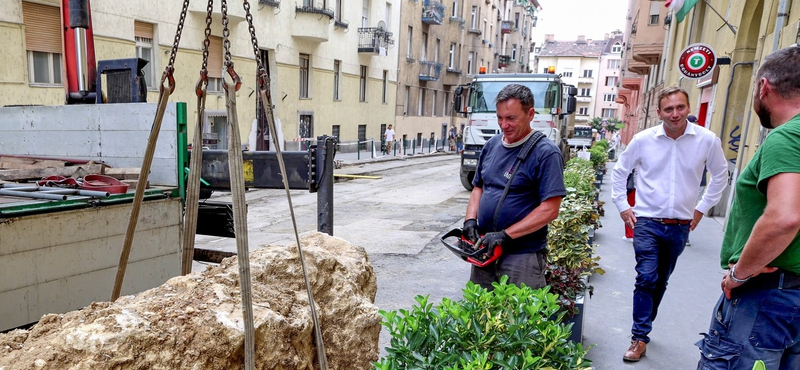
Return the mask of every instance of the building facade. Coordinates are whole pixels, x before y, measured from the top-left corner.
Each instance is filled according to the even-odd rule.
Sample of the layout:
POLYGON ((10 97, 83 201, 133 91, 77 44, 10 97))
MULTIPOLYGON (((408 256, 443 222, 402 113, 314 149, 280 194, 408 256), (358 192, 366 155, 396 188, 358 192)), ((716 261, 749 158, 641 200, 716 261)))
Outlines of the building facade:
POLYGON ((646 0, 629 0, 629 6, 626 21, 626 29, 623 36, 625 48, 623 52, 621 84, 617 99, 620 106, 620 120, 626 125, 620 132, 621 142, 626 145, 636 132, 659 123, 657 111, 657 98, 664 86, 663 71, 660 67, 665 45, 664 23, 668 14, 663 2, 646 0))
POLYGON ((609 40, 594 40, 588 39, 584 36, 578 36, 577 40, 563 41, 557 41, 554 34, 547 34, 537 55, 535 64, 538 68, 537 73, 547 73, 549 67, 555 67, 555 73, 561 74, 563 82, 574 86, 578 89, 576 113, 574 121, 576 125, 586 125, 590 122, 596 106, 600 67, 600 58, 609 40))
POLYGON ((395 107, 395 130, 399 139, 403 139, 407 145, 435 142, 446 137, 450 124, 462 127, 466 124, 461 118, 453 115, 453 100, 455 87, 468 83, 480 71, 499 73, 528 72, 529 68, 526 50, 530 50, 530 37, 538 2, 531 0, 446 0, 442 2, 426 0, 402 1, 397 47, 398 80, 395 107))
POLYGON ((606 45, 599 59, 599 68, 596 95, 596 101, 593 113, 593 117, 600 117, 606 120, 610 120, 619 119, 620 115, 619 104, 616 102, 618 93, 618 88, 621 76, 621 61, 623 46, 623 39, 621 31, 617 30, 609 34, 605 34, 606 45))
MULTIPOLYGON (((256 57, 245 14, 240 2, 228 7, 230 55, 243 84, 236 97, 241 130, 238 134, 255 149, 265 148, 267 141, 265 119, 258 113, 256 88, 256 58, 263 60, 270 76, 272 97, 282 143, 325 134, 339 136, 343 143, 380 135, 382 127, 393 122, 397 88, 398 53, 394 37, 400 33, 400 0, 366 0, 362 2, 334 0, 288 2, 277 0, 250 1, 253 21, 259 49, 256 57)), ((56 105, 65 103, 65 74, 61 0, 10 0, 0 4, 0 29, 4 36, 0 42, 5 52, 0 55, 0 87, 5 91, 0 97, 0 106, 33 104, 56 105)), ((162 2, 157 7, 143 0, 119 2, 97 0, 91 3, 95 53, 97 60, 139 57, 150 61, 145 67, 149 102, 157 101, 159 78, 169 59, 181 10, 181 2, 162 2)), ((194 90, 202 60, 207 5, 191 1, 187 12, 175 66, 176 89, 169 100, 187 102, 190 136, 194 130, 198 109, 194 90)), ((213 9, 208 65, 209 83, 205 117, 200 117, 205 135, 217 138, 216 147, 225 147, 227 134, 225 100, 222 90, 223 31, 221 10, 218 2, 213 9)))

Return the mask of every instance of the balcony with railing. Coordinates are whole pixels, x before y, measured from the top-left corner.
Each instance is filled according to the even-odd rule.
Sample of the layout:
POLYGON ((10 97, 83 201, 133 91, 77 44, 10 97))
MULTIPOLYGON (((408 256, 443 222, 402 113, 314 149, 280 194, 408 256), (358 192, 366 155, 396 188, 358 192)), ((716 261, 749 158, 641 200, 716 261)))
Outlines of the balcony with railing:
POLYGON ((295 11, 295 18, 292 23, 291 35, 296 38, 314 42, 325 42, 329 40, 330 22, 334 17, 334 11, 329 8, 324 8, 319 6, 313 5, 306 5, 296 6, 295 11))
POLYGON ((514 22, 512 21, 502 21, 501 26, 501 33, 504 34, 509 34, 513 32, 514 26, 514 22))
POLYGON ((259 4, 263 4, 269 6, 276 7, 280 7, 280 0, 258 0, 259 4))
POLYGON ((443 66, 443 64, 431 61, 420 61, 419 81, 435 81, 439 80, 443 66))
POLYGON ((422 22, 431 25, 440 25, 443 23, 445 6, 442 3, 437 1, 425 0, 422 12, 422 22))
POLYGON ((359 36, 358 53, 373 54, 382 56, 386 56, 388 47, 393 44, 392 33, 387 31, 382 28, 374 27, 366 27, 358 29, 359 36))
POLYGON ((498 66, 499 68, 503 68, 508 67, 508 66, 511 62, 511 56, 507 55, 499 55, 498 60, 498 66))

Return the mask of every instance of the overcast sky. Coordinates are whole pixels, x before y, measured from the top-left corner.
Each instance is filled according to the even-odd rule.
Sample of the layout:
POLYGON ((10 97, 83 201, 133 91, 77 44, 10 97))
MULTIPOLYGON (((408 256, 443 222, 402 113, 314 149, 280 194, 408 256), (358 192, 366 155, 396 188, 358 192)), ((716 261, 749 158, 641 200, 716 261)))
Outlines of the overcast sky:
POLYGON ((618 29, 624 32, 626 20, 628 0, 538 0, 542 8, 537 14, 538 19, 537 26, 532 33, 537 46, 542 46, 545 34, 555 34, 556 41, 576 40, 578 35, 585 35, 587 39, 602 39, 605 34, 618 29))

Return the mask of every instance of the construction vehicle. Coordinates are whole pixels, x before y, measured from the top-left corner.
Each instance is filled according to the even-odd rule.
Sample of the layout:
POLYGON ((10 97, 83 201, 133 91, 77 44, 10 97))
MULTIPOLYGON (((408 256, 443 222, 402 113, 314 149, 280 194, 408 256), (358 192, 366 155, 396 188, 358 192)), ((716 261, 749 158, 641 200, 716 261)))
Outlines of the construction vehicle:
POLYGON ((573 134, 569 137, 567 141, 570 148, 588 148, 593 144, 594 138, 593 128, 591 126, 581 125, 575 125, 574 128, 573 134))
POLYGON ((554 73, 555 67, 550 67, 550 73, 540 74, 486 74, 482 73, 475 76, 471 83, 455 88, 454 111, 468 119, 463 131, 464 149, 461 155, 460 179, 464 188, 471 191, 480 152, 487 140, 501 132, 496 116, 495 99, 502 88, 509 84, 520 84, 530 88, 533 93, 535 114, 531 123, 532 128, 541 132, 559 147, 566 160, 569 154, 569 148, 566 137, 571 119, 575 113, 577 89, 562 82, 561 76, 554 73))

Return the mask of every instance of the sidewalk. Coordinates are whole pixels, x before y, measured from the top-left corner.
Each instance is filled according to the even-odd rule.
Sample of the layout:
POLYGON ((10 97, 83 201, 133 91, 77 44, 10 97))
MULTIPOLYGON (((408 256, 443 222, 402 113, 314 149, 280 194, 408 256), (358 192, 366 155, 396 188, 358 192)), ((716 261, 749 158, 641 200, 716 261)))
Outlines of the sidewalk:
MULTIPOLYGON (((404 155, 400 153, 396 154, 387 154, 375 153, 373 158, 371 152, 362 150, 361 152, 347 152, 349 153, 338 152, 335 154, 334 161, 339 163, 341 169, 346 169, 350 167, 381 163, 395 161, 403 161, 412 158, 447 156, 457 156, 456 152, 447 151, 417 152, 412 155, 410 150, 404 155)), ((338 171, 337 169, 336 173, 349 173, 353 171, 338 171)))
POLYGON ((596 249, 601 258, 600 265, 607 273, 592 276, 590 282, 594 287, 594 296, 586 302, 586 315, 584 323, 584 345, 595 344, 587 356, 593 360, 594 368, 599 370, 634 369, 695 369, 700 355, 694 343, 702 337, 698 333, 707 331, 713 308, 721 293, 720 284, 724 271, 719 267, 719 254, 723 233, 724 218, 704 218, 690 236, 691 243, 682 254, 672 275, 651 334, 645 357, 637 363, 627 363, 622 361, 623 354, 630 344, 630 332, 632 321, 632 296, 635 278, 635 260, 631 242, 623 240, 624 230, 618 211, 611 200, 611 170, 615 162, 609 162, 608 171, 601 186, 600 200, 604 201, 605 216, 601 218, 602 227, 597 230, 595 237, 596 249))

